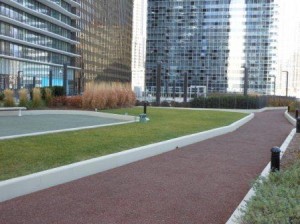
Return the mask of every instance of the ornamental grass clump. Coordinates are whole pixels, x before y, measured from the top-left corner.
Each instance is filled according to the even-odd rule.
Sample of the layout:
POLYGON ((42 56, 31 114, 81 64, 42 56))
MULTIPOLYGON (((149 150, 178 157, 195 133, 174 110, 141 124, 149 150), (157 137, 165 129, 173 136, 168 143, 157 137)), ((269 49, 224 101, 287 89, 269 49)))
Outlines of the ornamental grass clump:
POLYGON ((93 90, 93 98, 91 104, 91 108, 89 109, 96 109, 94 108, 101 110, 106 108, 108 93, 106 84, 102 83, 98 84, 95 84, 93 90))
POLYGON ((26 107, 27 106, 29 101, 28 96, 28 90, 26 89, 22 89, 18 91, 19 95, 19 106, 24 107, 26 107))
POLYGON ((135 95, 131 89, 129 84, 113 83, 98 83, 92 82, 87 84, 84 92, 82 96, 82 104, 83 108, 88 109, 110 109, 122 107, 127 106, 133 106, 135 103, 135 95))
POLYGON ((34 88, 32 92, 32 106, 33 108, 37 108, 41 106, 42 104, 42 100, 40 88, 34 88))
POLYGON ((119 83, 114 84, 116 85, 116 92, 118 101, 117 102, 117 106, 120 107, 124 107, 126 103, 126 94, 124 94, 124 90, 122 85, 119 83))
POLYGON ((45 98, 45 104, 48 106, 50 106, 53 98, 52 91, 50 88, 45 88, 44 92, 45 90, 44 100, 45 98))
POLYGON ((7 89, 5 89, 4 92, 4 106, 8 107, 12 107, 15 106, 14 95, 14 94, 13 90, 7 89))

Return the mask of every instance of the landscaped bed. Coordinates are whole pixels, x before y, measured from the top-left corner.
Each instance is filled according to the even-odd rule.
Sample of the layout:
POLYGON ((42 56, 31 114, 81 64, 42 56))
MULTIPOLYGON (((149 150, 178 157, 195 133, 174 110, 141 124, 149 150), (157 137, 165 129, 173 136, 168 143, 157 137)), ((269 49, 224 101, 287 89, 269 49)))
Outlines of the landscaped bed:
POLYGON ((278 223, 283 224, 300 224, 300 145, 300 134, 296 134, 287 149, 281 161, 281 172, 271 173, 268 178, 258 181, 253 185, 256 193, 254 197, 247 203, 247 207, 243 209, 243 216, 239 222, 243 224, 278 223))
MULTIPOLYGON (((230 112, 182 110, 151 108, 148 108, 148 114, 150 121, 146 123, 133 123, 124 125, 105 127, 94 129, 31 137, 8 140, 1 141, 0 152, 0 180, 4 180, 72 163, 117 152, 153 143, 178 137, 219 127, 228 125, 246 116, 247 114, 230 112)), ((133 108, 129 109, 111 110, 106 112, 118 113, 121 114, 138 115, 142 112, 142 108, 133 108)))

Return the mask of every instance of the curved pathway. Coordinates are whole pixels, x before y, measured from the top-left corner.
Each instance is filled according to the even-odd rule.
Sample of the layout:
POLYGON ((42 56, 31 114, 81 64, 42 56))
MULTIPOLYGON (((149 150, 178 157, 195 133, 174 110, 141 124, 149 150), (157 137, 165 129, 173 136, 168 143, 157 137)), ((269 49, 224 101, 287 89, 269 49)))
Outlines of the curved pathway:
POLYGON ((0 203, 0 224, 14 224, 23 223, 38 224, 42 223, 73 224, 79 223, 86 224, 90 223, 101 224, 203 224, 211 224, 225 223, 250 188, 250 183, 259 175, 270 159, 270 148, 276 145, 280 146, 293 127, 288 122, 284 117, 282 110, 273 110, 255 114, 254 119, 234 132, 198 143, 105 172, 8 201, 0 203))

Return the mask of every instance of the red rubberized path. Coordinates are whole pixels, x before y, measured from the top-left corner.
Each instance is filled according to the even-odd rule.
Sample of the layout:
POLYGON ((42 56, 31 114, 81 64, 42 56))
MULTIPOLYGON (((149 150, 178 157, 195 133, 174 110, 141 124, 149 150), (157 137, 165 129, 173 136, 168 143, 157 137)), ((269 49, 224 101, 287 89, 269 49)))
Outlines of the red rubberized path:
POLYGON ((225 223, 250 188, 250 183, 259 175, 270 159, 270 149, 274 146, 280 146, 293 128, 283 116, 284 110, 275 110, 255 114, 254 119, 234 132, 198 143, 121 167, 48 189, 8 201, 0 203, 0 224, 55 224, 75 224, 79 223, 86 224, 179 224, 211 224, 225 223))

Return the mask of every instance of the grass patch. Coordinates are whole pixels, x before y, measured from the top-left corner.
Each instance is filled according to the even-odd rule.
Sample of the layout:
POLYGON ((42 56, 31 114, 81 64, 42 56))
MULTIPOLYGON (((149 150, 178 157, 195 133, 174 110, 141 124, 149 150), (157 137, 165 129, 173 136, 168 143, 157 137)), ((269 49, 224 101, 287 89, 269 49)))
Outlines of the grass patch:
POLYGON ((269 174, 269 177, 256 182, 254 185, 254 190, 256 191, 256 195, 247 203, 247 207, 242 210, 243 216, 241 223, 246 224, 276 223, 285 224, 300 224, 300 162, 299 160, 292 166, 287 170, 269 174))
MULTIPOLYGON (((147 123, 136 123, 86 130, 22 138, 1 141, 0 152, 0 180, 3 180, 40 171, 84 160, 109 154, 148 144, 170 139, 231 124, 233 122, 246 116, 246 114, 230 112, 203 111, 179 110, 148 108, 148 115, 151 120, 147 123)), ((106 111, 121 114, 137 115, 142 112, 142 108, 131 108, 106 111)))

